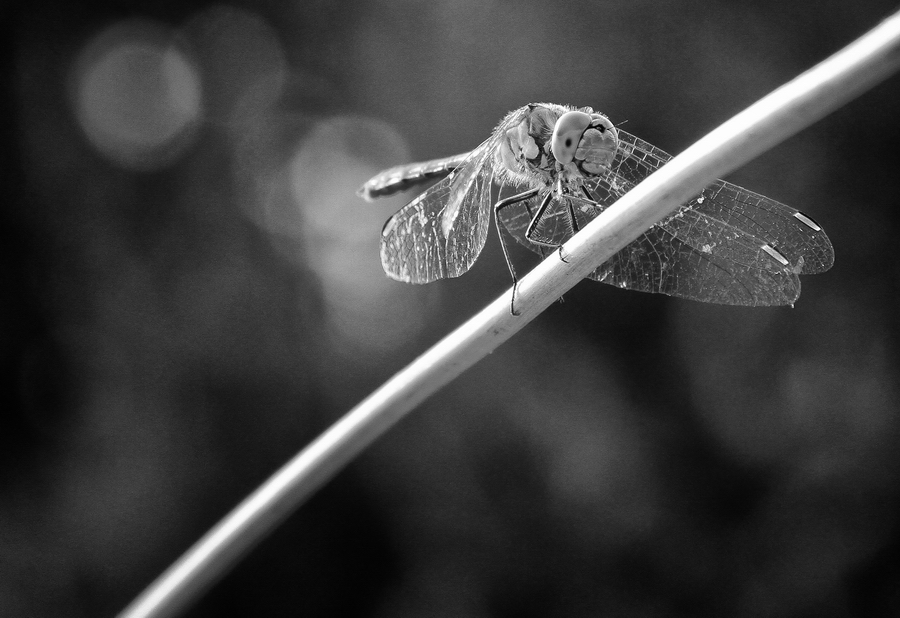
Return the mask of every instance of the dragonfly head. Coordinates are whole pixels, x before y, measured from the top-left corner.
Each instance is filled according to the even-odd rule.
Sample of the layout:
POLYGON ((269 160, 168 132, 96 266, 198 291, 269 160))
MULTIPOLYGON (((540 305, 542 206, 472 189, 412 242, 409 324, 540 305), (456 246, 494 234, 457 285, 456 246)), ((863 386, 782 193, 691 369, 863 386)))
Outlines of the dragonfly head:
POLYGON ((569 111, 560 116, 555 125, 551 140, 551 151, 555 159, 562 165, 566 165, 574 161, 582 171, 592 174, 598 174, 612 162, 618 146, 618 133, 609 119, 605 116, 596 112, 588 113, 584 111, 569 111))
POLYGON ((618 132, 608 118, 586 106, 577 110, 555 104, 532 104, 511 113, 500 125, 504 130, 495 154, 496 168, 506 183, 540 188, 548 186, 561 177, 566 184, 577 183, 584 179, 598 176, 610 169, 618 148, 618 132))

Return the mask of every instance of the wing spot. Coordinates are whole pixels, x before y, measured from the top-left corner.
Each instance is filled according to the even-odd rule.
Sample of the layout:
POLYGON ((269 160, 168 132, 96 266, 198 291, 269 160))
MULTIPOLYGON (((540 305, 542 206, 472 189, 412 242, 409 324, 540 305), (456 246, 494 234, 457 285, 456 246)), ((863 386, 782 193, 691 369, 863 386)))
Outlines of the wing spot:
POLYGON ((803 213, 797 212, 792 215, 798 220, 812 229, 817 232, 821 232, 821 227, 817 224, 811 219, 806 216, 803 213))
POLYGON ((774 248, 767 244, 765 244, 760 247, 778 262, 787 267, 791 263, 778 251, 774 248))

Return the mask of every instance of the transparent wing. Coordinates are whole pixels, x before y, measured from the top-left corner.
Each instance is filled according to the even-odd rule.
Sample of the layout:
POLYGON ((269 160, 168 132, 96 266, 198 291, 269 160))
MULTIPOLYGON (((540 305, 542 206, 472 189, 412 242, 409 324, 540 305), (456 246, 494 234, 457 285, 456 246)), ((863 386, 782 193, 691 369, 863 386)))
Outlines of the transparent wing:
MULTIPOLYGON (((717 180, 704 189, 702 193, 682 207, 663 224, 671 222, 689 211, 699 216, 685 218, 688 224, 699 222, 694 232, 680 225, 681 232, 691 237, 705 234, 707 230, 736 229, 768 245, 785 257, 797 274, 812 274, 826 271, 833 265, 834 255, 831 243, 824 231, 808 217, 796 210, 769 198, 722 180, 717 180)), ((627 181, 624 187, 617 187, 614 178, 603 178, 596 186, 598 197, 610 198, 603 194, 610 191, 614 200, 660 167, 672 158, 669 154, 626 132, 619 130, 619 149, 611 167, 616 179, 627 181)))
POLYGON ((519 243, 540 254, 548 254, 553 248, 539 244, 561 245, 573 235, 575 228, 580 229, 599 214, 603 210, 596 208, 584 208, 585 204, 578 200, 560 199, 553 197, 532 234, 532 238, 540 243, 533 242, 525 238, 526 231, 544 198, 551 189, 547 188, 528 200, 506 207, 500 211, 500 219, 502 224, 519 243), (569 206, 575 219, 575 224, 573 227, 569 206))
MULTIPOLYGON (((771 268, 766 262, 776 262, 771 255, 760 255, 755 263, 746 259, 750 252, 735 256, 742 252, 721 242, 719 248, 710 243, 708 251, 700 249, 660 226, 655 226, 594 271, 589 278, 620 287, 639 291, 660 293, 705 302, 736 305, 763 306, 793 304, 800 295, 800 278, 788 267, 771 268)), ((742 238, 733 238, 735 245, 740 246, 742 238)))
POLYGON ((384 270, 391 277, 400 281, 415 283, 425 283, 444 278, 460 276, 470 268, 484 246, 490 221, 491 189, 494 174, 493 155, 507 129, 519 121, 527 108, 523 108, 519 114, 510 114, 488 139, 478 147, 448 176, 409 203, 387 221, 382 232, 381 257, 384 270))
MULTIPOLYGON (((593 272, 589 278, 628 289, 660 293, 707 302, 741 305, 775 305, 792 304, 800 294, 799 275, 825 271, 833 264, 833 249, 825 233, 811 220, 794 209, 724 181, 716 181, 668 218, 656 225, 593 272)), ((620 148, 609 173, 588 183, 588 189, 599 206, 593 208, 582 201, 565 198, 554 200, 537 226, 533 238, 559 245, 571 236, 573 215, 579 229, 648 175, 671 158, 668 154, 627 133, 619 131, 620 148)), ((534 199, 500 213, 504 226, 520 243, 543 255, 547 249, 528 241, 525 232, 539 202, 534 199)))

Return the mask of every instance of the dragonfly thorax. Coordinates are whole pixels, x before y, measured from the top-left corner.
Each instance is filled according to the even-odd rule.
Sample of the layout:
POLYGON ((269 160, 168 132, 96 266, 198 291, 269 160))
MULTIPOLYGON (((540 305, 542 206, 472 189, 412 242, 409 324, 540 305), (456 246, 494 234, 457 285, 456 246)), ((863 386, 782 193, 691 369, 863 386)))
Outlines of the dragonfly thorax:
POLYGON ((556 104, 532 104, 520 111, 521 118, 506 130, 496 154, 496 167, 508 183, 538 188, 550 186, 560 181, 567 186, 579 185, 584 178, 596 177, 609 169, 618 147, 617 131, 607 117, 588 108, 574 109, 556 104))

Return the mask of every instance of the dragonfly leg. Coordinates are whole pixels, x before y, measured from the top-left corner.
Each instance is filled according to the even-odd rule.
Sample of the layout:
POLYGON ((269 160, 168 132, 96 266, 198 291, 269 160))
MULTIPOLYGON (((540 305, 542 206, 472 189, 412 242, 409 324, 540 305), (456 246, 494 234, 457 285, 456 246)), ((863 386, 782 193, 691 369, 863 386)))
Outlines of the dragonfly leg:
POLYGON ((499 214, 502 209, 513 204, 528 200, 533 197, 538 193, 539 189, 532 189, 522 193, 500 200, 494 206, 494 220, 500 242, 501 248, 513 281, 513 286, 512 295, 510 303, 510 313, 515 316, 520 315, 515 310, 514 304, 516 291, 518 280, 504 239, 501 231, 499 214))
MULTIPOLYGON (((573 235, 579 231, 579 227, 575 215, 574 207, 572 205, 571 199, 567 199, 566 202, 570 226, 573 235)), ((568 263, 568 257, 563 254, 563 245, 560 245, 558 249, 560 258, 563 262, 568 263)))
POLYGON ((575 211, 570 198, 567 202, 567 209, 569 217, 570 224, 573 234, 577 233, 581 230, 575 216, 575 211))
MULTIPOLYGON (((580 187, 585 197, 567 193, 566 198, 567 211, 570 225, 573 235, 579 232, 580 228, 577 221, 574 207, 572 202, 576 200, 585 203, 594 208, 600 208, 600 206, 593 198, 584 186, 580 187)), ((568 264, 568 259, 564 256, 562 244, 559 247, 560 259, 568 264)))
MULTIPOLYGON (((533 236, 535 230, 540 221, 543 217, 553 197, 553 193, 549 193, 542 202, 536 213, 534 214, 525 234, 525 238, 536 245, 550 247, 558 249, 560 259, 564 262, 568 263, 568 258, 563 254, 562 244, 553 243, 549 243, 533 236)), ((574 233, 578 231, 578 226, 575 217, 574 210, 570 202, 567 201, 568 212, 570 225, 574 233)), ((568 197, 576 197, 576 199, 583 199, 577 196, 565 196, 568 197)))
POLYGON ((533 216, 525 234, 525 238, 534 244, 540 246, 551 247, 559 250, 561 260, 567 263, 567 259, 563 256, 561 244, 553 243, 549 243, 532 236, 535 230, 540 221, 543 217, 553 197, 553 192, 547 194, 541 203, 537 211, 533 216))
MULTIPOLYGON (((535 213, 529 201, 524 202, 529 222, 533 219, 535 213)), ((548 254, 544 245, 534 243, 542 259, 546 258, 548 254)))
POLYGON ((582 193, 584 194, 584 197, 576 195, 569 196, 573 199, 578 200, 591 206, 598 209, 602 209, 601 203, 599 204, 591 193, 583 186, 581 186, 582 193))
POLYGON ((543 217, 553 197, 553 192, 548 192, 542 201, 537 211, 532 218, 526 230, 525 237, 528 240, 533 243, 545 246, 550 246, 556 248, 557 245, 553 243, 548 243, 532 236, 538 224, 543 217))

